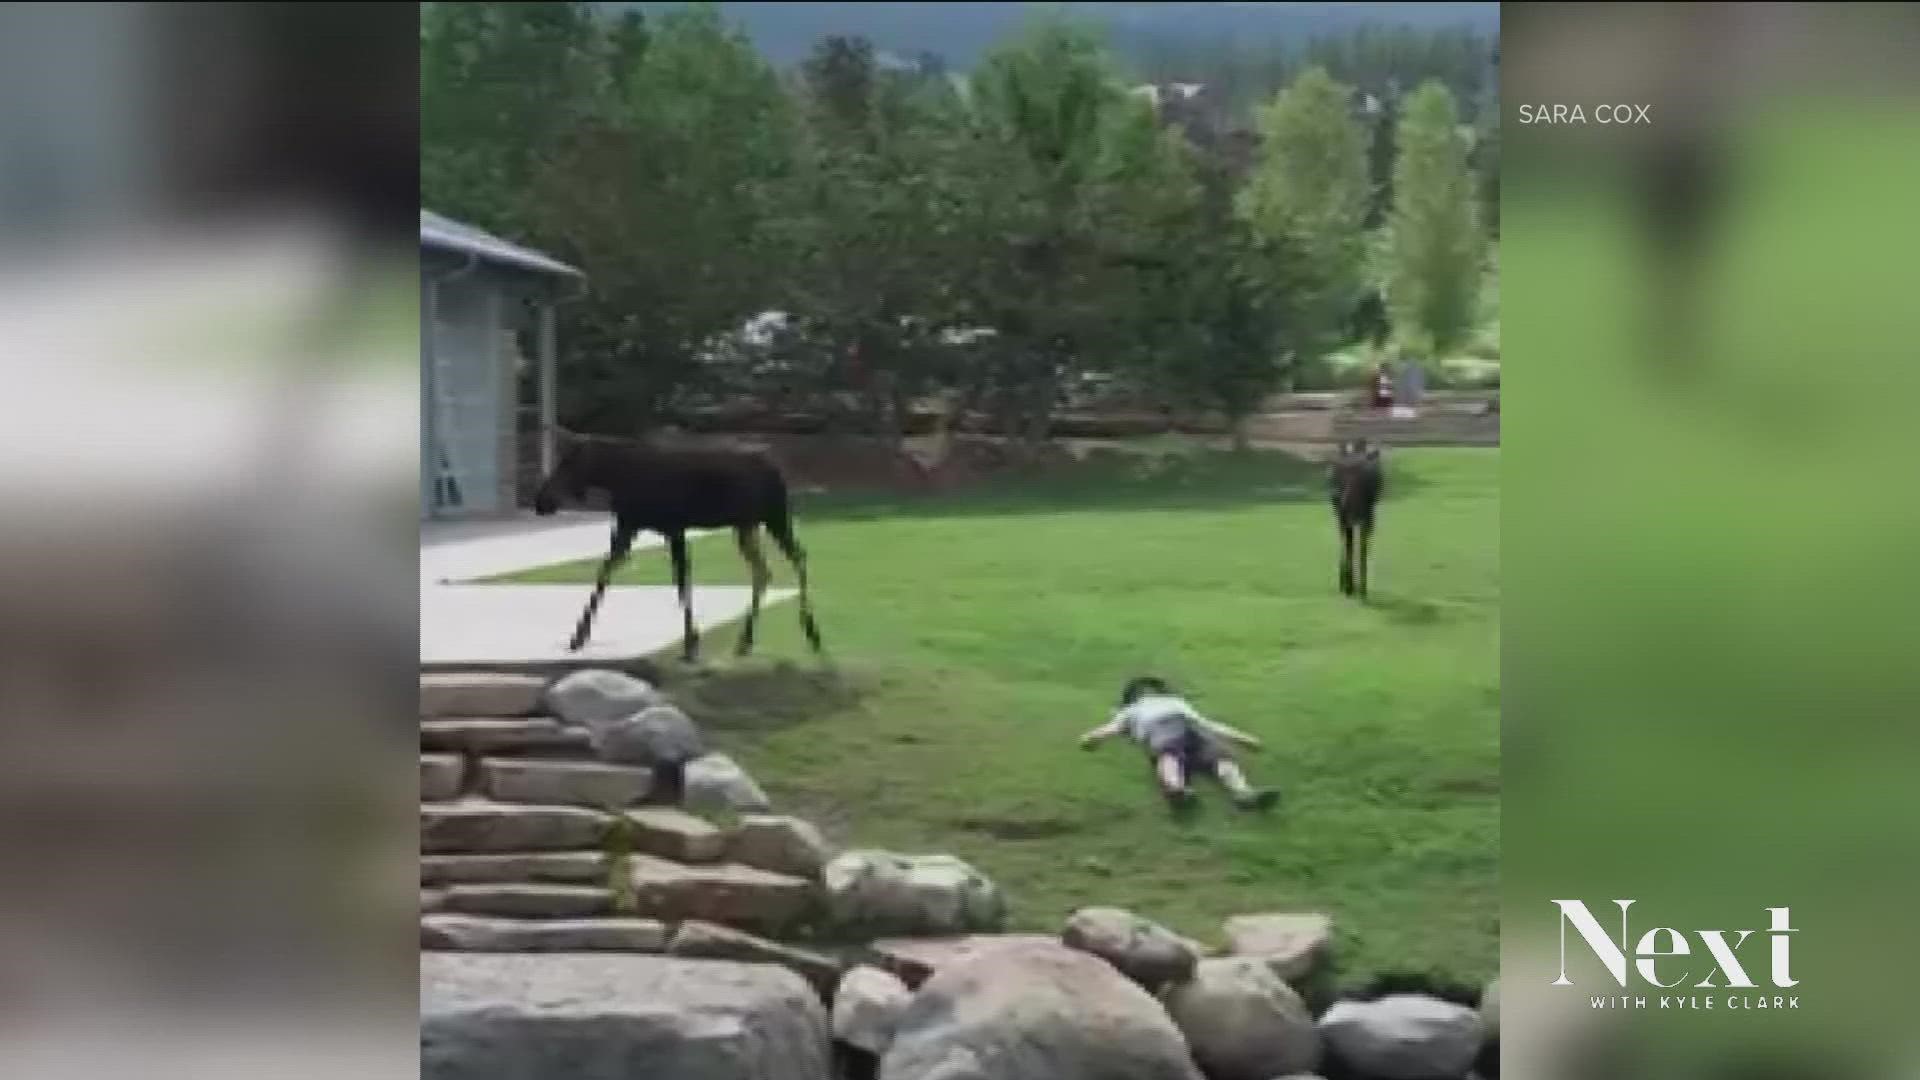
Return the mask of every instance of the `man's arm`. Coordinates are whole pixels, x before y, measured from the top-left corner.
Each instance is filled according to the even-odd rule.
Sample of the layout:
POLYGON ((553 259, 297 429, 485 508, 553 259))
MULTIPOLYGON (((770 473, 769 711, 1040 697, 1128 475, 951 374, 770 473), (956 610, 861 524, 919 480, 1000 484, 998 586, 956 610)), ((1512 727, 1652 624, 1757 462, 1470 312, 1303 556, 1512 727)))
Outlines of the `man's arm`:
POLYGON ((1224 724, 1202 718, 1199 723, 1213 734, 1250 749, 1260 749, 1263 745, 1258 738, 1224 724))
POLYGON ((1108 722, 1090 730, 1081 736, 1080 741, 1082 748, 1090 749, 1105 739, 1110 738, 1120 733, 1124 723, 1124 716, 1117 715, 1108 722))

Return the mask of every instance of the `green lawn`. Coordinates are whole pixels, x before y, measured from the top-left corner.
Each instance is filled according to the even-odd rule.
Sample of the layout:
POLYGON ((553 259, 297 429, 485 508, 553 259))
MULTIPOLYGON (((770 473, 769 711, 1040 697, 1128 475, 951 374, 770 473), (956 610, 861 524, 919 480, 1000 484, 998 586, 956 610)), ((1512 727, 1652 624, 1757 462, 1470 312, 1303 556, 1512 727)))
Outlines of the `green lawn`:
MULTIPOLYGON (((1008 891, 1020 927, 1052 929, 1078 904, 1120 904, 1211 942, 1224 915, 1255 911, 1326 910, 1340 927, 1343 978, 1410 969, 1478 980, 1497 971, 1498 737, 1498 451, 1461 449, 1393 452, 1377 547, 1374 606, 1349 603, 1335 591, 1337 542, 1318 467, 1281 453, 1104 454, 1067 473, 939 499, 816 497, 798 509, 831 669, 809 659, 790 603, 763 612, 757 658, 732 661, 732 628, 707 638, 708 671, 675 670, 669 688, 721 746, 740 757, 780 805, 815 818, 840 842, 957 854, 979 865, 1008 891), (1174 679, 1209 714, 1262 736, 1268 748, 1246 761, 1254 778, 1284 788, 1282 809, 1267 819, 1238 815, 1210 788, 1201 815, 1177 824, 1154 795, 1143 756, 1121 742, 1083 753, 1075 737, 1109 716, 1123 679, 1147 671, 1174 679)), ((696 581, 743 584, 747 577, 729 535, 693 545, 696 581)), ((657 549, 635 557, 618 581, 666 583, 668 562, 657 549)), ((515 580, 590 582, 592 562, 519 574, 515 580)))

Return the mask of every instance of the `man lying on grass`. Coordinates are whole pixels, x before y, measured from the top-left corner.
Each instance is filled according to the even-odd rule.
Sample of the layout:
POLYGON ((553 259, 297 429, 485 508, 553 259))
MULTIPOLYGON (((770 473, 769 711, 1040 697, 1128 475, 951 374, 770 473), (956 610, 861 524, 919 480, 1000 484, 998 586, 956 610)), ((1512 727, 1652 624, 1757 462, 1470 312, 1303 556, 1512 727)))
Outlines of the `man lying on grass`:
POLYGON ((1255 737, 1205 718, 1163 680, 1148 675, 1131 679, 1123 689, 1120 709, 1111 720, 1081 737, 1082 749, 1092 749, 1105 739, 1121 734, 1143 746, 1152 761, 1163 794, 1175 810, 1189 809, 1195 798, 1188 781, 1195 772, 1212 774, 1228 789, 1240 809, 1269 810, 1279 798, 1277 790, 1252 788, 1225 744, 1229 742, 1257 751, 1262 743, 1255 737))

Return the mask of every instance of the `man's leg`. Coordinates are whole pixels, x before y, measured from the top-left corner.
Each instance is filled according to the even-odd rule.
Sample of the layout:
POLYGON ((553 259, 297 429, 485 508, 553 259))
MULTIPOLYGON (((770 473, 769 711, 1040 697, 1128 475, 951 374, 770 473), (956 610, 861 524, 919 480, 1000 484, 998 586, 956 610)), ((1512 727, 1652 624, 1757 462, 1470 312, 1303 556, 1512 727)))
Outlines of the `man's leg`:
POLYGON ((1228 790, 1237 804, 1244 808, 1267 809, 1277 801, 1278 792, 1271 789, 1254 789, 1237 763, 1229 759, 1222 758, 1214 763, 1214 774, 1228 790))
POLYGON ((1155 757, 1155 771, 1163 796, 1177 809, 1190 806, 1194 799, 1187 783, 1187 772, 1181 759, 1177 753, 1167 752, 1155 757))

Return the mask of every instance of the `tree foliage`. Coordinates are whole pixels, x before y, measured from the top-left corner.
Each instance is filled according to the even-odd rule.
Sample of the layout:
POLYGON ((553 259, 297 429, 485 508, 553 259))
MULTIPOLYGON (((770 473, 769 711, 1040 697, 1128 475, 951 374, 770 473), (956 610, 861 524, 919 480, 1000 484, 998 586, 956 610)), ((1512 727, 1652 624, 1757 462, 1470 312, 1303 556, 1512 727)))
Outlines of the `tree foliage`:
POLYGON ((1440 83, 1427 83, 1409 97, 1399 132, 1400 156, 1395 174, 1395 203, 1389 226, 1388 306, 1397 337, 1407 346, 1428 355, 1445 354, 1459 345, 1473 329, 1483 266, 1484 246, 1478 220, 1480 196, 1467 160, 1468 151, 1451 94, 1440 83))
MULTIPOLYGON (((1143 94, 1097 32, 1059 17, 1036 20, 962 73, 932 54, 899 59, 854 36, 828 37, 791 70, 776 71, 710 3, 651 14, 569 2, 422 5, 422 205, 554 253, 586 271, 585 293, 562 308, 561 418, 576 428, 633 433, 703 406, 751 401, 824 415, 841 426, 899 439, 914 409, 934 400, 996 416, 1003 429, 1037 441, 1086 375, 1119 380, 1160 404, 1245 418, 1272 390, 1316 375, 1314 360, 1355 333, 1354 312, 1369 285, 1388 283, 1395 326, 1443 348, 1456 338, 1477 277, 1457 270, 1479 259, 1473 184, 1445 85, 1473 94, 1485 43, 1469 34, 1379 32, 1240 57, 1234 79, 1214 79, 1201 54, 1163 57, 1165 72, 1196 63, 1208 92, 1180 100, 1189 112, 1248 107, 1257 96, 1259 149, 1143 94), (1396 88, 1418 76, 1438 80, 1403 102, 1396 88), (1378 228, 1391 178, 1390 228, 1378 228)), ((1471 163, 1484 177, 1498 144, 1482 137, 1471 163)))

